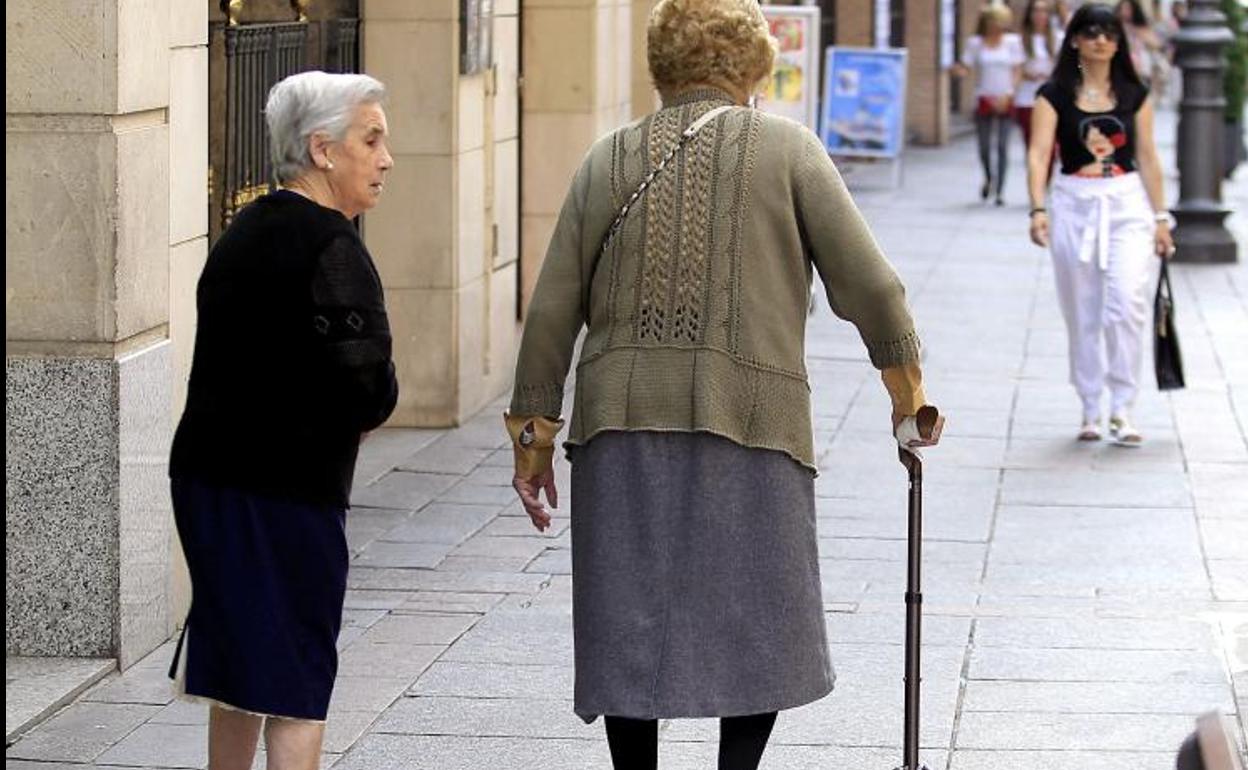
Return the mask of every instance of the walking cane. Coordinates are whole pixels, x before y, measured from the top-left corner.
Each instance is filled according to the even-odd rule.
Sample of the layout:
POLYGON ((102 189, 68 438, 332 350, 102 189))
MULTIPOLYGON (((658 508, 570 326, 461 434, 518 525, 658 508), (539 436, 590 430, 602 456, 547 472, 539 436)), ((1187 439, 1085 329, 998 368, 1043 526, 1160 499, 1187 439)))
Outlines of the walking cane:
MULTIPOLYGON (((928 770, 919 762, 920 694, 921 672, 920 662, 922 606, 921 577, 922 522, 922 459, 917 450, 899 447, 899 458, 908 471, 909 479, 908 508, 908 566, 907 589, 905 596, 906 610, 905 664, 904 677, 904 720, 903 765, 896 770, 928 770)), ((934 406, 924 406, 918 412, 915 419, 919 437, 924 440, 938 440, 945 420, 934 406)))

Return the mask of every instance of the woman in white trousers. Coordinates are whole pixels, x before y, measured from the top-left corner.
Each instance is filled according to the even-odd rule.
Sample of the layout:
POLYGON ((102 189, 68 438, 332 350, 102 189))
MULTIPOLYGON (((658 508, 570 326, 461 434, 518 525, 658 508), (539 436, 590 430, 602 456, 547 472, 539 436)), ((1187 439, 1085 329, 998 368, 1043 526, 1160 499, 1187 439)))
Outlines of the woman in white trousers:
POLYGON ((1051 249, 1059 298, 1068 331, 1071 380, 1082 402, 1082 424, 1077 438, 1090 442, 1102 438, 1102 404, 1106 389, 1109 393, 1109 431, 1118 444, 1138 447, 1144 439, 1129 417, 1138 389, 1155 257, 1167 258, 1174 252, 1170 216, 1165 206, 1161 169, 1153 136, 1153 106, 1148 91, 1132 65, 1124 28, 1109 6, 1093 3, 1081 7, 1072 15, 1052 78, 1039 90, 1032 118, 1032 144, 1028 151, 1031 233, 1033 242, 1051 249), (1045 190, 1055 140, 1061 157, 1061 172, 1055 176, 1046 209, 1045 190))

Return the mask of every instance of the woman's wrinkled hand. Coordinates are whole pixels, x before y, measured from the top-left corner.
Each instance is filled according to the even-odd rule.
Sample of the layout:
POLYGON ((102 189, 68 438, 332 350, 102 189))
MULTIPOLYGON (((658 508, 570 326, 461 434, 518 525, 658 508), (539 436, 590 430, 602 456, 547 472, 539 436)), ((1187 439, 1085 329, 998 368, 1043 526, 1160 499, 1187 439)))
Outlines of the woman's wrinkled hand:
POLYGON ((512 484, 533 524, 539 531, 543 532, 551 525, 551 516, 541 501, 540 495, 544 492, 547 501, 552 508, 558 508, 558 497, 553 466, 543 473, 528 479, 517 476, 513 478, 512 484))
POLYGON ((1049 219, 1046 212, 1037 212, 1031 216, 1030 229, 1030 236, 1033 243, 1041 247, 1049 247, 1049 219))
POLYGON ((900 415, 894 412, 892 419, 894 436, 903 450, 914 450, 925 447, 938 446, 945 421, 936 408, 930 405, 922 406, 916 415, 900 415))

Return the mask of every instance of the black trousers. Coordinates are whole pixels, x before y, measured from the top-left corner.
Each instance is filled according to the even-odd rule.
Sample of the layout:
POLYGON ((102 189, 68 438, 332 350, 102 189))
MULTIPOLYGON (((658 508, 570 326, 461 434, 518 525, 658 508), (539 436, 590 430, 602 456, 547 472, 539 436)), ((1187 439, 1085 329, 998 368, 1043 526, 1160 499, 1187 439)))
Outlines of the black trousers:
MULTIPOLYGON (((722 718, 718 770, 756 770, 760 761, 777 717, 776 711, 763 714, 722 718)), ((656 770, 658 765, 658 721, 606 716, 604 719, 614 770, 656 770)))

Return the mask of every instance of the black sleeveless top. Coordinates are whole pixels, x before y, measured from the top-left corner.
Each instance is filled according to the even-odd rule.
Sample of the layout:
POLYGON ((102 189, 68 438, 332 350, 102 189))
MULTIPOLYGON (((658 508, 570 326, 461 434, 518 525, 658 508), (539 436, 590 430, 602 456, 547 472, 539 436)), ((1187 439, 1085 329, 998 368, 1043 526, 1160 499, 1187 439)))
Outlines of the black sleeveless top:
POLYGON ((1054 108, 1057 114, 1057 139, 1061 160, 1061 174, 1080 174, 1098 176, 1116 176, 1137 171, 1135 115, 1148 97, 1148 89, 1143 86, 1134 86, 1118 96, 1117 103, 1112 110, 1103 112, 1087 112, 1077 107, 1075 94, 1054 81, 1048 81, 1038 90, 1038 96, 1044 97, 1054 108))

